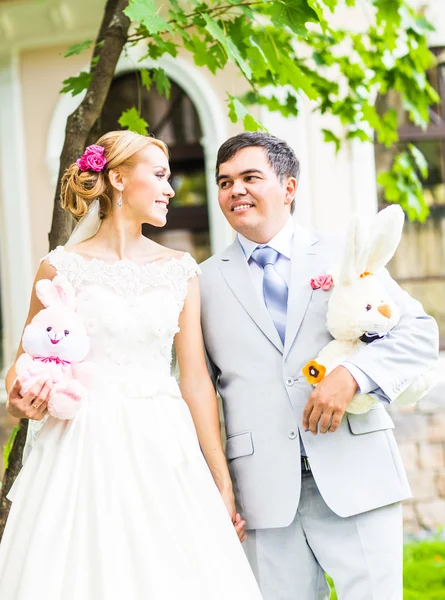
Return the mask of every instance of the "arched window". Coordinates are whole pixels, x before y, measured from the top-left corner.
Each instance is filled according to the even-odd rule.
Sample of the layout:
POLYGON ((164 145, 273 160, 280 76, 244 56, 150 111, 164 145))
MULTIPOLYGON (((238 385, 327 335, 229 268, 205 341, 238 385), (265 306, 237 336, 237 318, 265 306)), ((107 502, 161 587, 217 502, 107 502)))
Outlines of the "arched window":
MULTIPOLYGON (((394 107, 400 116, 399 143, 389 148, 376 143, 375 150, 377 173, 389 168, 395 155, 402 150, 406 149, 408 144, 413 144, 425 155, 429 170, 428 179, 424 182, 424 195, 430 210, 430 215, 424 224, 406 222, 401 245, 389 267, 392 275, 406 290, 422 302, 426 310, 435 317, 438 322, 441 338, 441 348, 445 349, 445 52, 443 47, 431 49, 438 58, 438 65, 427 72, 428 79, 440 96, 441 103, 430 108, 430 124, 426 130, 416 127, 409 121, 401 103, 400 97, 394 92, 378 100, 377 107, 382 112, 394 107)), ((384 206, 383 196, 380 189, 379 205, 384 206)))
POLYGON ((106 131, 121 129, 118 120, 123 110, 133 107, 140 107, 141 116, 149 123, 149 132, 169 145, 172 177, 171 183, 176 195, 170 202, 167 225, 161 229, 145 224, 143 230, 144 234, 164 245, 177 249, 189 251, 200 262, 210 256, 209 220, 208 215, 204 158, 203 149, 200 142, 202 134, 197 112, 192 102, 182 88, 172 82, 169 99, 159 94, 154 84, 149 91, 141 85, 139 72, 135 71, 116 76, 112 84, 100 118, 94 129, 95 140, 106 131))

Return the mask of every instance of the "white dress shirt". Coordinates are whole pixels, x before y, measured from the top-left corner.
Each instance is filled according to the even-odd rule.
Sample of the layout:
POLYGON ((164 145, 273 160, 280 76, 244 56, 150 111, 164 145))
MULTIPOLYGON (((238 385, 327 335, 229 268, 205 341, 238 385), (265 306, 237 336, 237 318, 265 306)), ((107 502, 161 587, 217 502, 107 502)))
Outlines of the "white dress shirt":
MULTIPOLYGON (((293 239, 295 232, 295 224, 293 218, 290 217, 283 228, 266 244, 258 244, 239 233, 237 234, 237 238, 242 248, 249 265, 253 278, 255 287, 262 300, 264 301, 263 290, 263 282, 264 272, 262 267, 252 258, 252 254, 257 247, 269 246, 279 253, 275 266, 276 271, 282 276, 288 287, 290 283, 291 261, 293 243, 293 239)), ((359 387, 358 393, 368 393, 378 389, 378 385, 360 369, 351 363, 345 361, 342 365, 349 371, 356 381, 359 387)))

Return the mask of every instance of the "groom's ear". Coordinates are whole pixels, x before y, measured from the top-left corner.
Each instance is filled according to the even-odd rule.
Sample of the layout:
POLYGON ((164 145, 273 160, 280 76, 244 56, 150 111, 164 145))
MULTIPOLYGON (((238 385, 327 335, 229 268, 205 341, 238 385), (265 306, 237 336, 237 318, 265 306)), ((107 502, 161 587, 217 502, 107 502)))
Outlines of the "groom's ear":
POLYGON ((290 205, 295 198, 298 184, 297 179, 294 177, 288 177, 285 183, 286 194, 285 197, 285 203, 286 205, 290 205))

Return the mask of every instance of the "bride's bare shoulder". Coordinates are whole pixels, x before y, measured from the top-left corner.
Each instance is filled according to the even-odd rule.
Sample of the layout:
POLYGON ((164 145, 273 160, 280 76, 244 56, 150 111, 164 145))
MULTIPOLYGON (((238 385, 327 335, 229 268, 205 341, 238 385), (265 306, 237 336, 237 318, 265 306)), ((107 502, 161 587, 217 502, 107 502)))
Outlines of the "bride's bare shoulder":
POLYGON ((86 240, 74 245, 69 246, 65 246, 65 252, 71 253, 78 254, 87 258, 96 258, 97 250, 94 244, 91 244, 90 240, 86 240))
POLYGON ((51 263, 48 258, 43 258, 40 263, 38 270, 36 274, 35 281, 34 283, 42 279, 51 279, 51 280, 55 277, 56 273, 56 269, 51 263))
POLYGON ((155 242, 155 246, 151 247, 150 254, 153 260, 162 262, 173 259, 178 259, 182 258, 186 252, 178 250, 169 248, 155 242))

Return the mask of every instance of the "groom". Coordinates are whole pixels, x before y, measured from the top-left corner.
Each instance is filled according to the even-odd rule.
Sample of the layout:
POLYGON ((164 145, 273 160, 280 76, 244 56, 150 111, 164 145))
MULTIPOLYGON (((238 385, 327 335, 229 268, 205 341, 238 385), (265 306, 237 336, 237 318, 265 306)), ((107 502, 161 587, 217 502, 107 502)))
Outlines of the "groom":
POLYGON ((402 600, 402 520, 401 501, 411 494, 392 431, 393 424, 384 407, 409 386, 411 382, 434 362, 437 352, 437 328, 434 320, 383 271, 378 275, 401 308, 401 320, 388 336, 365 347, 358 355, 334 370, 313 391, 300 370, 332 339, 325 326, 329 292, 311 289, 310 278, 326 273, 341 254, 341 239, 306 231, 292 219, 300 165, 293 151, 284 141, 265 133, 244 133, 227 140, 219 150, 216 169, 220 208, 237 235, 233 244, 201 265, 202 323, 205 344, 215 383, 223 401, 227 438, 226 452, 238 505, 249 530, 245 547, 265 600, 320 600, 330 597, 324 573, 333 577, 339 600, 402 600), (343 414, 357 390, 372 393, 380 402, 366 415, 343 414))

